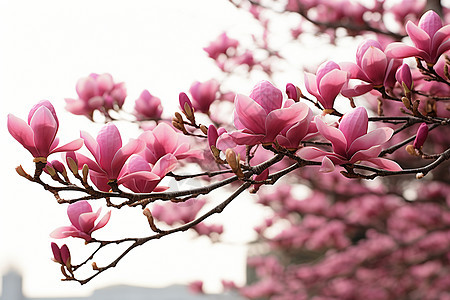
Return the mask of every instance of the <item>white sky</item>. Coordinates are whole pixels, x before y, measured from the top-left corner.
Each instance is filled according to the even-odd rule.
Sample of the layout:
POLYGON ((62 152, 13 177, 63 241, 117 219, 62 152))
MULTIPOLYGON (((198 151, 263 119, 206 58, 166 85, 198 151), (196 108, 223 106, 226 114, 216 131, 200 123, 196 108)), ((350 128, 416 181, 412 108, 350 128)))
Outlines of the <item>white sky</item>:
MULTIPOLYGON (((50 261, 51 254, 49 233, 57 227, 69 224, 65 206, 57 205, 53 197, 39 186, 29 183, 15 173, 14 168, 21 163, 30 173, 32 169, 31 155, 10 136, 6 128, 6 114, 11 113, 26 120, 30 107, 43 98, 51 100, 59 115, 61 142, 67 142, 79 136, 79 130, 86 130, 95 136, 100 126, 90 124, 82 117, 73 116, 64 110, 64 97, 76 97, 75 86, 76 81, 92 72, 110 72, 117 81, 126 81, 129 96, 127 109, 132 110, 134 100, 144 88, 160 97, 164 103, 176 103, 179 91, 186 91, 194 80, 207 80, 219 74, 214 65, 201 49, 225 29, 248 31, 248 15, 237 11, 224 0, 165 1, 147 0, 142 1, 82 0, 75 1, 45 0, 41 1, 1 0, 0 5, 0 97, 2 104, 0 111, 0 126, 2 169, 0 176, 0 274, 12 267, 24 274, 24 290, 27 296, 60 296, 89 294, 93 289, 113 284, 131 284, 157 287, 175 283, 186 283, 195 279, 204 279, 208 291, 217 291, 221 278, 244 282, 246 248, 242 245, 252 234, 252 224, 241 225, 240 220, 249 220, 255 224, 259 213, 249 214, 245 204, 232 204, 217 220, 227 218, 234 224, 227 240, 234 244, 211 246, 208 238, 192 239, 192 234, 180 234, 150 243, 134 251, 119 263, 118 267, 104 273, 86 286, 71 282, 60 282, 59 266, 50 261)), ((133 236, 149 232, 140 210, 124 213, 114 211, 109 226, 96 233, 99 238, 112 234, 133 236)), ((87 254, 82 241, 70 238, 65 240, 74 253, 74 264, 87 254)), ((123 134, 125 141, 134 134, 133 129, 123 134)), ((240 202, 250 202, 239 198, 240 202)), ((94 209, 100 206, 94 203, 94 209)))

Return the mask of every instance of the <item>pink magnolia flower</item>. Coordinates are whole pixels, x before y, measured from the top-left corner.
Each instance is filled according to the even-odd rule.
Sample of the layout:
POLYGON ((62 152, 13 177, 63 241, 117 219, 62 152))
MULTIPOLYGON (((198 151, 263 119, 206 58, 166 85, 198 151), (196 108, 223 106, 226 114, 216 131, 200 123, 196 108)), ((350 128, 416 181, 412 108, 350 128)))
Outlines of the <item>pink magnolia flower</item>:
POLYGON ((192 84, 189 91, 192 96, 193 103, 192 103, 195 110, 205 113, 209 112, 210 105, 217 99, 219 88, 219 83, 216 79, 212 79, 202 83, 197 81, 192 84))
POLYGON ((398 81, 405 91, 410 92, 413 88, 413 83, 412 74, 410 68, 408 64, 403 64, 397 71, 395 77, 397 81, 398 81))
POLYGON ((381 44, 377 41, 369 39, 361 43, 358 47, 356 55, 356 64, 349 62, 340 63, 341 69, 347 71, 350 75, 350 79, 359 79, 367 82, 358 85, 352 88, 344 88, 342 94, 347 97, 355 97, 366 93, 375 88, 380 88, 384 86, 392 89, 395 84, 395 72, 401 64, 401 60, 393 59, 389 59, 383 51, 381 44))
POLYGON ((108 181, 116 180, 126 160, 133 154, 140 152, 144 147, 144 143, 138 139, 131 139, 126 145, 122 146, 122 141, 120 133, 117 128, 113 123, 107 123, 99 132, 95 141, 87 132, 82 131, 81 136, 84 140, 86 146, 94 157, 95 161, 81 154, 77 153, 78 165, 80 169, 84 164, 87 164, 90 170, 89 174, 92 181, 100 190, 109 191, 110 187, 107 185, 108 181))
POLYGON ((438 14, 431 10, 423 14, 417 25, 410 21, 406 24, 406 30, 408 34, 415 46, 410 46, 400 42, 393 43, 387 46, 386 50, 386 54, 391 57, 397 58, 416 57, 422 58, 429 66, 433 66, 441 55, 448 50, 450 50, 450 25, 443 26, 442 21, 438 14))
POLYGON ((419 127, 417 131, 416 137, 414 141, 413 146, 416 149, 421 149, 423 145, 427 138, 428 134, 428 127, 426 123, 422 123, 419 127))
POLYGON ((206 199, 190 199, 186 201, 178 203, 170 202, 166 202, 163 204, 155 204, 152 210, 152 214, 154 218, 165 223, 170 226, 171 226, 177 223, 185 224, 190 222, 194 220, 198 213, 206 203, 206 199))
POLYGON ((160 119, 162 114, 163 108, 161 104, 161 100, 157 97, 153 96, 148 90, 144 90, 140 95, 138 99, 136 99, 135 104, 135 112, 134 114, 138 120, 155 119, 160 119))
POLYGON ((226 54, 229 48, 230 49, 234 49, 240 44, 237 40, 229 38, 225 32, 224 32, 214 41, 210 43, 208 47, 203 48, 204 52, 205 50, 211 58, 216 59, 221 55, 219 54, 226 54))
POLYGON ((288 83, 286 86, 286 93, 288 97, 288 99, 291 99, 297 102, 300 100, 301 92, 298 87, 292 84, 293 83, 288 83))
POLYGON ((305 86, 309 93, 316 97, 318 101, 322 104, 325 109, 333 109, 335 99, 344 85, 348 82, 348 78, 347 72, 341 70, 341 69, 337 63, 330 61, 328 61, 321 64, 317 70, 316 75, 309 73, 305 73, 305 86))
POLYGON ((316 116, 315 121, 320 134, 332 143, 333 152, 329 152, 313 147, 307 147, 300 149, 297 153, 302 159, 317 161, 322 161, 321 171, 328 172, 334 170, 334 166, 348 163, 352 164, 363 161, 380 168, 392 171, 396 171, 401 170, 401 167, 393 161, 378 157, 382 149, 380 145, 384 143, 390 139, 393 133, 393 129, 387 127, 379 128, 367 133, 368 125, 368 117, 367 112, 364 107, 359 107, 345 114, 342 118, 338 128, 332 126, 327 124, 320 118, 316 116))
POLYGON ((152 166, 140 155, 132 155, 129 162, 124 165, 120 174, 119 175, 117 183, 123 185, 135 193, 142 193, 161 192, 167 190, 168 187, 157 186, 167 173, 171 171, 176 167, 177 163, 175 156, 169 153, 158 160, 154 166, 152 166))
POLYGON ((278 143, 282 146, 288 149, 298 149, 300 142, 304 140, 308 139, 314 136, 318 133, 315 123, 313 120, 313 114, 312 110, 308 108, 308 112, 306 116, 291 126, 285 127, 276 138, 278 143))
POLYGON ((111 75, 106 73, 104 74, 97 74, 93 73, 86 77, 82 78, 77 82, 76 89, 79 99, 65 99, 66 103, 66 109, 70 112, 77 115, 84 115, 91 119, 94 110, 99 109, 103 107, 106 110, 113 109, 116 107, 121 108, 124 103, 126 96, 126 89, 124 83, 115 83, 111 75))
POLYGON ((53 242, 51 244, 51 248, 54 256, 52 260, 69 268, 70 268, 71 262, 71 257, 70 252, 66 244, 62 245, 60 249, 57 244, 53 242))
POLYGON ((10 133, 16 140, 36 158, 46 158, 52 153, 78 150, 82 147, 83 143, 82 139, 77 139, 65 145, 58 147, 59 140, 56 136, 59 126, 59 122, 53 106, 48 100, 42 100, 30 110, 28 117, 28 124, 24 121, 11 114, 8 114, 7 126, 10 133))
POLYGON ((65 238, 70 236, 85 239, 83 240, 90 241, 91 239, 91 233, 105 226, 108 222, 112 211, 108 211, 101 219, 96 225, 95 222, 99 217, 101 212, 101 207, 94 213, 91 206, 87 201, 83 200, 84 201, 79 201, 69 205, 67 211, 70 221, 73 225, 58 228, 51 233, 50 236, 57 239, 65 238))
POLYGON ((154 164, 165 155, 169 153, 173 154, 177 160, 183 159, 188 157, 202 159, 203 155, 200 150, 191 150, 189 143, 184 136, 176 132, 172 127, 165 123, 160 123, 152 131, 146 131, 139 136, 139 139, 146 143, 146 147, 142 154, 149 163, 154 164))
POLYGON ((289 101, 283 108, 282 103, 283 99, 282 92, 267 81, 262 81, 253 88, 250 97, 240 94, 236 95, 235 101, 234 124, 238 130, 229 134, 235 142, 240 145, 253 145, 261 143, 272 143, 278 134, 286 127, 296 123, 306 117, 309 109, 306 104, 298 102, 293 104, 289 101))

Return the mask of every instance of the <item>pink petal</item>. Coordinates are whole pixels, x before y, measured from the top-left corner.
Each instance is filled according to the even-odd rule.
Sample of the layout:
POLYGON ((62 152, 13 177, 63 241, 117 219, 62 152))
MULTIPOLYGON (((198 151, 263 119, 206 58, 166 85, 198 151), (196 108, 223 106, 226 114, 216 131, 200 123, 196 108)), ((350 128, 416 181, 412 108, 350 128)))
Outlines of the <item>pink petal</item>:
POLYGON ((419 21, 418 26, 420 28, 427 33, 428 36, 432 38, 435 34, 442 26, 442 21, 439 15, 435 12, 431 10, 430 10, 425 13, 422 16, 419 21))
POLYGON ((390 171, 399 171, 403 170, 400 165, 399 165, 395 162, 391 160, 383 158, 372 158, 367 160, 367 162, 369 162, 382 169, 390 171))
POLYGON ((86 115, 90 113, 90 111, 86 109, 86 103, 82 100, 76 99, 72 99, 66 98, 65 101, 66 101, 66 105, 65 109, 71 113, 77 115, 86 115))
POLYGON ((387 66, 387 58, 383 51, 377 48, 373 47, 369 47, 365 53, 362 59, 361 63, 361 67, 369 78, 371 83, 375 85, 382 85, 385 77, 387 66))
POLYGON ((96 162, 85 156, 79 153, 75 153, 76 155, 76 159, 78 162, 78 168, 81 169, 85 163, 88 166, 90 171, 94 171, 100 173, 104 173, 104 170, 101 169, 96 162))
POLYGON ((105 73, 97 76, 96 81, 100 95, 102 95, 106 92, 108 92, 112 90, 114 86, 114 82, 112 77, 110 74, 106 73, 105 73))
POLYGON ((26 122, 19 118, 18 118, 11 114, 8 114, 7 119, 7 124, 8 130, 13 137, 24 147, 36 157, 36 150, 34 146, 34 141, 33 132, 30 126, 26 122))
POLYGON ((367 93, 373 89, 373 85, 371 84, 361 84, 357 85, 352 88, 343 88, 341 92, 342 96, 350 98, 351 97, 355 97, 360 96, 367 93))
POLYGON ((51 244, 51 248, 53 253, 54 259, 57 262, 63 263, 62 262, 60 249, 56 243, 52 242, 51 244))
MULTIPOLYGON (((228 134, 231 136, 234 142, 239 145, 254 145, 258 144, 263 140, 265 136, 262 134, 257 134, 249 133, 241 131, 236 131, 228 134)), ((220 146, 219 142, 218 145, 220 146)))
POLYGON ((354 141, 350 146, 348 150, 349 156, 360 150, 364 150, 376 145, 380 145, 384 143, 390 139, 392 135, 394 130, 392 128, 385 127, 381 128, 378 128, 354 140, 354 141))
POLYGON ((80 230, 81 230, 81 227, 79 223, 79 217, 81 214, 88 213, 92 212, 92 208, 88 201, 82 200, 69 205, 67 209, 67 213, 71 222, 74 227, 80 230))
MULTIPOLYGON (((164 149, 163 153, 171 153, 177 148, 178 144, 178 133, 171 127, 168 124, 164 123, 159 123, 152 131, 154 137, 158 143, 157 144, 161 145, 164 149)), ((159 150, 155 152, 159 153, 159 150)))
POLYGON ((343 62, 339 63, 340 68, 342 71, 346 71, 349 75, 349 78, 354 79, 359 79, 368 82, 370 81, 366 74, 365 73, 359 66, 354 63, 350 62, 343 62))
POLYGON ((406 30, 411 39, 416 47, 421 50, 426 51, 424 52, 430 53, 431 41, 431 37, 433 36, 429 36, 427 32, 426 32, 410 21, 408 21, 406 25, 406 30))
POLYGON ((111 191, 111 187, 108 184, 109 180, 105 173, 104 172, 98 173, 100 172, 90 171, 89 173, 89 177, 90 179, 97 188, 102 191, 107 192, 111 191))
POLYGON ((308 115, 309 111, 309 107, 303 103, 299 102, 294 104, 287 108, 278 109, 270 112, 267 116, 265 125, 266 129, 266 136, 263 141, 272 142, 275 138, 285 127, 290 126, 295 123, 303 119, 308 115))
POLYGON ((111 167, 110 171, 108 175, 110 179, 116 179, 123 166, 125 162, 131 155, 139 152, 143 150, 145 146, 144 142, 138 139, 130 139, 130 141, 124 146, 118 150, 111 162, 111 167))
POLYGON ((171 154, 166 154, 166 155, 159 159, 155 165, 152 170, 152 172, 162 178, 169 172, 175 169, 176 166, 178 162, 175 156, 171 154))
POLYGON ((415 47, 407 45, 403 43, 397 42, 395 42, 388 45, 385 50, 386 55, 389 57, 401 59, 408 57, 412 57, 417 56, 419 57, 428 56, 424 51, 420 50, 415 47))
POLYGON ((100 213, 101 209, 100 209, 96 212, 94 212, 84 213, 79 216, 79 222, 81 230, 82 231, 88 234, 90 233, 94 226, 94 223, 95 221, 98 217, 100 213))
POLYGON ((98 95, 98 90, 96 82, 94 78, 90 77, 87 77, 79 79, 76 85, 76 89, 77 93, 81 99, 86 100, 88 100, 93 97, 97 95, 98 95))
POLYGON ((316 81, 318 85, 324 76, 333 70, 337 69, 340 70, 340 68, 338 64, 332 61, 326 61, 319 66, 316 72, 316 81))
POLYGON ((450 25, 446 25, 438 30, 432 38, 432 45, 431 47, 433 51, 437 51, 435 50, 440 47, 440 46, 445 40, 449 38, 450 34, 450 25))
POLYGON ((368 49, 371 47, 377 48, 381 50, 382 50, 382 48, 381 44, 377 41, 372 39, 368 39, 368 40, 363 41, 358 47, 356 55, 356 59, 357 63, 358 66, 362 66, 362 63, 363 57, 368 49))
POLYGON ((162 179, 157 175, 152 172, 146 171, 138 171, 126 175, 120 178, 117 182, 119 184, 125 184, 130 181, 134 180, 153 181, 158 181, 162 179))
POLYGON ((333 108, 334 101, 336 97, 339 93, 341 89, 347 81, 347 72, 338 69, 334 69, 325 75, 323 77, 319 84, 319 91, 323 99, 321 102, 324 107, 325 108, 329 109, 333 108))
POLYGON ((64 226, 56 229, 50 233, 50 237, 53 238, 60 239, 68 237, 73 236, 72 233, 78 231, 78 229, 73 226, 64 226))
POLYGON ((236 114, 238 115, 240 123, 248 129, 255 133, 265 133, 265 122, 267 114, 263 107, 262 107, 256 102, 251 98, 244 95, 238 94, 235 99, 235 106, 236 114))
POLYGON ((305 72, 304 76, 305 86, 307 90, 311 95, 315 96, 318 100, 323 98, 320 95, 318 88, 316 75, 306 72, 305 72))
POLYGON ((51 146, 56 135, 58 129, 58 125, 51 111, 45 106, 40 106, 35 112, 32 117, 30 121, 30 126, 33 131, 34 135, 34 143, 39 154, 41 156, 47 157, 49 153, 51 146))
POLYGON ((346 154, 347 145, 347 141, 344 135, 339 129, 329 125, 325 123, 322 119, 317 116, 315 118, 316 125, 318 130, 321 134, 321 135, 332 143, 333 149, 335 153, 345 156, 346 154))
POLYGON ((326 172, 331 172, 335 170, 335 166, 333 162, 326 156, 324 156, 322 160, 322 162, 321 166, 319 170, 321 172, 328 173, 326 172))
POLYGON ((80 133, 80 137, 84 140, 84 144, 94 157, 97 162, 99 162, 100 158, 99 157, 98 144, 96 140, 88 133, 84 131, 81 131, 80 133))
POLYGON ((109 221, 111 215, 111 211, 108 211, 102 218, 95 226, 92 231, 92 232, 99 229, 104 227, 109 221))
MULTIPOLYGON (((216 147, 220 150, 225 151, 229 148, 233 148, 237 146, 236 142, 234 142, 234 140, 230 134, 229 133, 225 133, 221 135, 220 135, 216 143, 216 147)), ((262 140, 262 137, 261 138, 262 140)))
POLYGON ((30 124, 31 119, 34 114, 36 110, 42 106, 46 107, 51 113, 56 121, 56 122, 59 127, 59 122, 57 117, 56 112, 53 106, 50 101, 46 100, 43 100, 33 106, 28 115, 28 124, 30 124))
POLYGON ((339 129, 343 134, 347 142, 347 149, 352 144, 354 140, 367 133, 368 125, 368 117, 367 112, 364 107, 358 107, 345 114, 342 118, 339 125, 339 129))
POLYGON ((249 96, 252 99, 257 103, 265 110, 267 114, 273 110, 281 108, 283 97, 281 91, 275 87, 268 81, 263 80, 255 85, 251 92, 249 96))
POLYGON ((52 149, 51 153, 61 152, 74 151, 78 150, 82 147, 84 143, 82 142, 85 140, 81 139, 77 139, 73 141, 59 147, 54 149, 52 149))
POLYGON ((356 163, 359 161, 365 161, 371 158, 373 158, 377 157, 380 153, 382 149, 381 146, 377 145, 365 150, 361 150, 357 152, 350 158, 349 162, 352 163, 356 163))
POLYGON ((122 141, 119 130, 117 128, 113 123, 107 123, 99 132, 96 139, 98 144, 99 154, 99 159, 98 163, 107 173, 111 173, 113 159, 116 154, 122 146, 122 141))

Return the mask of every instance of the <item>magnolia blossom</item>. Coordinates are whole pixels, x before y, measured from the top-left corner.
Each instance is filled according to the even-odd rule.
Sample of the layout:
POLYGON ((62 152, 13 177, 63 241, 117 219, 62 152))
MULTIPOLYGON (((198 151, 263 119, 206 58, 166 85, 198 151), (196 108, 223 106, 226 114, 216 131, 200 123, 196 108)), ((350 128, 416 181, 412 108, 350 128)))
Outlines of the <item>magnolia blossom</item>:
POLYGON ((65 99, 66 103, 66 109, 70 112, 77 115, 84 115, 91 118, 94 110, 99 109, 103 107, 106 110, 112 109, 116 106, 121 108, 124 103, 127 94, 124 83, 115 83, 111 75, 106 73, 104 74, 97 74, 93 73, 86 77, 79 79, 76 86, 76 89, 79 99, 65 99))
POLYGON ((100 190, 109 191, 108 181, 116 180, 126 160, 133 154, 140 152, 144 147, 144 143, 138 139, 131 139, 126 145, 122 146, 122 141, 120 133, 117 128, 113 123, 107 123, 99 132, 95 140, 86 132, 81 131, 81 136, 84 140, 86 146, 96 160, 94 161, 82 154, 76 153, 79 167, 81 167, 85 164, 87 164, 90 170, 89 174, 92 181, 100 190))
POLYGON ((211 44, 207 47, 203 48, 204 52, 205 50, 211 58, 216 59, 218 58, 220 54, 226 54, 227 50, 230 49, 235 49, 239 44, 240 43, 236 40, 228 37, 226 33, 224 32, 214 41, 210 43, 211 44))
POLYGON ((181 203, 167 202, 163 204, 155 204, 152 209, 152 214, 154 218, 165 223, 170 226, 171 226, 177 223, 185 224, 190 222, 194 220, 198 213, 206 203, 206 199, 190 199, 181 203))
POLYGON ((126 163, 122 169, 121 173, 119 175, 117 183, 122 185, 137 193, 143 193, 160 192, 165 191, 168 187, 157 186, 167 173, 171 171, 176 167, 177 163, 175 156, 169 153, 158 160, 154 166, 151 166, 142 156, 136 155, 131 156, 129 162, 126 163))
POLYGON ((53 253, 53 257, 52 260, 69 268, 70 268, 71 262, 71 257, 70 252, 66 244, 62 245, 60 249, 57 244, 53 242, 51 244, 51 248, 53 253))
POLYGON ((450 50, 450 25, 443 26, 442 21, 438 14, 431 10, 423 14, 417 25, 410 21, 406 24, 406 30, 408 34, 415 46, 410 46, 400 42, 393 43, 387 46, 386 50, 386 54, 395 58, 417 57, 421 58, 430 66, 434 65, 442 54, 448 50, 450 50))
POLYGON ((253 89, 249 97, 241 94, 236 95, 235 101, 234 124, 238 130, 229 134, 235 142, 240 145, 253 145, 261 143, 272 143, 280 132, 286 127, 290 126, 303 119, 307 116, 309 109, 307 105, 299 102, 292 104, 292 100, 283 107, 283 99, 282 92, 267 81, 260 81, 253 89))
POLYGON ((316 116, 315 120, 319 133, 332 143, 333 152, 329 152, 313 147, 307 147, 300 149, 297 153, 302 159, 317 161, 322 161, 321 171, 328 172, 334 170, 335 165, 347 164, 353 164, 362 161, 369 163, 370 165, 391 171, 397 171, 402 170, 398 164, 390 160, 378 157, 382 149, 380 145, 384 143, 390 139, 393 133, 393 129, 386 127, 376 129, 368 133, 368 117, 367 112, 364 107, 359 107, 345 114, 342 118, 338 128, 332 126, 325 123, 320 117, 316 116))
POLYGON ((99 218, 101 211, 101 207, 94 213, 90 204, 86 201, 82 200, 69 205, 67 209, 67 213, 69 218, 72 225, 58 228, 49 235, 53 238, 59 239, 69 237, 74 237, 81 238, 87 241, 91 241, 91 233, 105 226, 108 222, 112 211, 108 211, 100 220, 96 225, 95 222, 99 218))
POLYGON ((138 120, 153 119, 157 119, 161 118, 161 113, 162 115, 163 108, 161 104, 161 100, 157 97, 153 96, 148 90, 144 90, 140 95, 138 99, 136 99, 135 104, 135 115, 138 120))
POLYGON ((59 126, 59 122, 53 106, 48 100, 42 100, 30 110, 28 117, 28 124, 24 121, 11 114, 8 114, 7 126, 10 133, 25 148, 36 158, 41 158, 46 159, 50 154, 58 152, 73 151, 77 150, 82 147, 83 143, 82 139, 77 139, 65 145, 58 147, 59 140, 56 136, 59 126))
POLYGON ((184 136, 176 132, 172 127, 165 123, 160 123, 152 131, 146 131, 139 136, 139 139, 146 143, 146 147, 142 154, 149 163, 154 164, 165 155, 169 153, 173 154, 177 160, 183 159, 188 157, 201 159, 203 156, 200 150, 191 150, 189 143, 184 136))
POLYGON ((305 85, 308 92, 315 96, 325 109, 333 109, 335 99, 344 85, 348 82, 348 77, 347 72, 341 70, 341 69, 337 63, 330 61, 328 61, 321 64, 317 70, 316 75, 309 73, 305 73, 305 85))
POLYGON ((361 43, 358 47, 356 55, 356 64, 351 62, 346 62, 340 63, 341 69, 347 71, 351 79, 359 79, 367 82, 358 85, 352 88, 344 88, 342 94, 347 97, 355 97, 366 93, 375 88, 379 88, 383 86, 393 88, 395 84, 395 73, 397 69, 401 64, 401 60, 389 59, 383 51, 381 44, 377 41, 369 39, 361 43))
POLYGON ((219 83, 216 79, 212 79, 202 83, 197 81, 192 84, 189 91, 192 96, 192 104, 196 111, 199 111, 204 113, 208 113, 211 103, 217 99, 217 95, 219 90, 219 83))

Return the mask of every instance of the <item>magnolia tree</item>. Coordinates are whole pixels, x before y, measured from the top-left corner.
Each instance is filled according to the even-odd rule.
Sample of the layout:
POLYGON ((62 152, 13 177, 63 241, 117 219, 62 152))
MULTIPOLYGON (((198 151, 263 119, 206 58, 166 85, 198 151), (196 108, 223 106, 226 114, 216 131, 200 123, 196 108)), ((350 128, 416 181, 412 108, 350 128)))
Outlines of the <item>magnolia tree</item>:
MULTIPOLYGON (((221 225, 208 223, 208 216, 222 212, 238 195, 254 193, 259 204, 271 209, 271 215, 255 228, 259 238, 255 241, 264 250, 249 258, 248 264, 255 272, 252 281, 242 288, 224 280, 224 289, 237 289, 243 296, 256 299, 450 299, 450 171, 450 86, 449 61, 445 53, 450 49, 450 25, 443 24, 447 11, 438 1, 401 1, 394 4, 387 0, 364 4, 350 1, 307 0, 269 1, 231 0, 236 7, 248 10, 261 26, 261 35, 254 35, 251 48, 224 33, 204 49, 224 73, 223 79, 193 83, 188 93, 179 94, 180 111, 170 120, 165 119, 160 99, 145 90, 136 101, 133 120, 143 130, 139 136, 124 144, 114 121, 123 120, 126 91, 123 83, 115 83, 110 74, 91 74, 76 83, 77 99, 66 99, 68 111, 105 124, 95 138, 83 130, 78 139, 59 147, 57 115, 50 101, 41 101, 31 108, 27 122, 11 114, 7 117, 9 133, 33 155, 36 169, 32 172, 16 167, 17 174, 50 192, 59 204, 67 204, 68 223, 50 233, 54 239, 73 237, 96 246, 87 258, 71 253, 67 245, 51 244, 55 262, 60 264, 63 279, 84 284, 116 265, 136 247, 177 232, 191 230, 217 241, 224 230, 221 225), (353 50, 356 60, 349 62, 326 60, 314 71, 304 72, 303 79, 293 78, 283 92, 269 81, 282 71, 279 67, 286 59, 272 42, 276 32, 273 20, 292 16, 299 20, 292 29, 292 43, 307 34, 315 33, 338 45, 341 38, 358 37, 362 42, 353 50), (96 230, 107 231, 108 221, 124 207, 141 210, 153 233, 147 236, 104 240, 96 230), (252 91, 242 94, 225 88, 226 80, 254 72, 265 73, 268 80, 255 82, 252 91), (122 246, 127 245, 116 257, 108 257, 109 263, 96 265, 101 248, 122 246), (178 181, 196 180, 199 187, 176 190, 164 186, 168 178, 178 181), (110 208, 106 213, 94 212, 90 205, 94 201, 110 208), (211 209, 203 209, 211 200, 212 193, 222 201, 211 209), (229 107, 234 118, 230 125, 223 116, 229 107), (55 152, 62 152, 62 160, 48 159, 55 152), (89 277, 81 277, 79 270, 91 268, 89 277), (89 157, 78 151, 86 147, 89 157), (426 5, 433 5, 434 10, 427 10, 426 5)), ((202 291, 201 282, 195 282, 191 288, 202 291)))

